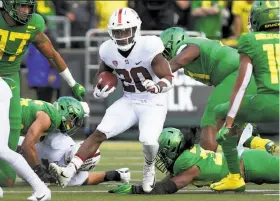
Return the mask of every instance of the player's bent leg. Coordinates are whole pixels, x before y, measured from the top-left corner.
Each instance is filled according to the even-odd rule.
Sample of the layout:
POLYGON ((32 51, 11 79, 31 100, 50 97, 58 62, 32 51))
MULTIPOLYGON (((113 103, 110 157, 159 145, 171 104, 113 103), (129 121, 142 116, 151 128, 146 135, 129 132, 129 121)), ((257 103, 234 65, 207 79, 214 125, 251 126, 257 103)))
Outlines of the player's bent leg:
POLYGON ((158 142, 159 135, 160 135, 163 128, 164 122, 166 117, 167 109, 165 105, 158 105, 141 105, 137 107, 137 112, 139 116, 139 129, 140 133, 139 140, 143 145, 143 151, 145 159, 144 163, 143 174, 142 186, 144 191, 148 193, 151 192, 155 185, 156 180, 155 167, 155 160, 157 152, 159 147, 158 142))
POLYGON ((46 186, 39 178, 36 174, 30 167, 24 158, 19 154, 12 150, 8 146, 8 141, 10 129, 9 117, 10 99, 12 95, 10 91, 9 86, 0 78, 0 94, 6 94, 6 96, 0 96, 0 112, 1 110, 0 119, 0 126, 1 130, 0 135, 0 159, 3 160, 11 165, 11 167, 15 169, 19 176, 26 180, 34 189, 34 194, 40 196, 41 200, 50 200, 51 196, 50 190, 46 186))
POLYGON ((216 136, 217 130, 216 126, 210 125, 208 126, 203 127, 200 136, 200 142, 199 142, 201 147, 206 150, 210 150, 216 152, 218 144, 217 144, 216 140, 216 136))
POLYGON ((49 169, 52 174, 55 175, 58 180, 59 184, 63 187, 65 187, 81 166, 85 160, 94 154, 97 150, 102 142, 109 138, 117 135, 123 132, 129 128, 136 123, 137 119, 133 109, 129 100, 123 97, 110 106, 106 111, 105 115, 100 123, 94 133, 87 138, 83 143, 75 156, 67 166, 68 167, 59 167, 57 164, 53 163, 50 164, 49 169))
POLYGON ((251 182, 257 184, 269 183, 273 184, 274 183, 279 183, 279 157, 275 156, 273 156, 265 151, 257 150, 245 150, 241 157, 243 161, 244 165, 244 171, 245 179, 246 183, 251 182))

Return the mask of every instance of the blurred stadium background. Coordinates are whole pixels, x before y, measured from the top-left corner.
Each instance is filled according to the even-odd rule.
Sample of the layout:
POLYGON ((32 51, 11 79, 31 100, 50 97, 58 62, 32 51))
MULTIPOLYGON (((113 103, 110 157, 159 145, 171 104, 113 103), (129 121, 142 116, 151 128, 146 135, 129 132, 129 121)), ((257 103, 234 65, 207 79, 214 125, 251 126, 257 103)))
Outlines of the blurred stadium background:
MULTIPOLYGON (((92 95, 93 89, 92 85, 100 60, 98 54, 98 48, 100 44, 109 38, 106 28, 108 20, 111 14, 116 8, 127 6, 136 10, 142 20, 142 34, 153 34, 158 35, 162 32, 160 31, 172 26, 179 26, 185 28, 192 36, 205 36, 212 39, 222 40, 224 44, 235 47, 239 36, 247 32, 247 20, 251 5, 254 1, 250 0, 244 1, 217 1, 219 0, 206 1, 194 0, 196 1, 152 0, 118 1, 96 1, 38 0, 37 11, 46 18, 47 32, 54 44, 62 55, 73 74, 76 80, 83 84, 87 90, 86 101, 90 104, 91 112, 90 118, 86 120, 84 128, 79 132, 87 134, 91 133, 101 120, 105 110, 110 104, 120 97, 121 87, 109 98, 103 101, 98 101, 94 100, 92 95), (217 14, 208 16, 203 12, 203 8, 211 8, 217 14)), ((198 126, 206 104, 208 95, 211 93, 212 87, 206 86, 191 79, 183 74, 183 72, 178 72, 175 81, 175 88, 169 94, 168 114, 165 126, 173 126, 179 128, 193 126, 198 126)), ((41 57, 30 50, 25 60, 22 64, 21 74, 22 82, 21 96, 26 98, 39 99, 54 101, 58 96, 71 95, 71 90, 64 81, 60 80, 59 75, 41 65, 40 58, 37 61, 34 57, 41 57), (38 71, 42 72, 46 71, 47 77, 45 83, 37 83, 33 80, 38 76, 38 71)), ((265 135, 274 135, 278 134, 278 124, 260 124, 257 131, 258 132, 265 135)), ((138 135, 137 128, 132 128, 124 134, 112 139, 115 140, 138 140, 138 135)))

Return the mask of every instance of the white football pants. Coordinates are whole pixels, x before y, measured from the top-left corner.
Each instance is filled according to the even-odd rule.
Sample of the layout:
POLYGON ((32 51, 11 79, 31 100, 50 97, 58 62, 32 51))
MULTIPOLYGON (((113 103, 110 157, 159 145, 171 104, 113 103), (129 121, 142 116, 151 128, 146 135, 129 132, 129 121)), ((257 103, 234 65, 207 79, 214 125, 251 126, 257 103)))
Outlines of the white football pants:
POLYGON ((146 145, 158 145, 158 138, 162 131, 167 112, 167 108, 166 104, 157 103, 151 100, 138 100, 132 99, 128 97, 122 97, 111 105, 106 111, 105 115, 100 123, 97 128, 98 130, 106 135, 107 139, 115 136, 125 131, 138 122, 139 128, 139 141, 146 145))

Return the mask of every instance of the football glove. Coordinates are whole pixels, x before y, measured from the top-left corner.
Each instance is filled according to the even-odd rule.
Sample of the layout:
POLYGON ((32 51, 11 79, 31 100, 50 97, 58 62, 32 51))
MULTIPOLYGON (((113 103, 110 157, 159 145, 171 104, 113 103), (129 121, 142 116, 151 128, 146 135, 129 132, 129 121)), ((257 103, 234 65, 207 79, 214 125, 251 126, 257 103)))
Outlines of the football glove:
POLYGON ((129 184, 125 184, 127 185, 119 185, 119 186, 112 189, 108 191, 109 193, 122 194, 132 194, 132 188, 133 186, 129 184))
POLYGON ((109 85, 107 85, 104 87, 102 88, 104 89, 100 89, 100 85, 102 81, 102 77, 98 82, 96 86, 95 87, 93 94, 94 98, 98 99, 102 99, 106 98, 112 93, 115 91, 116 87, 113 86, 112 88, 107 91, 107 90, 109 87, 109 85))
POLYGON ((144 86, 148 93, 149 92, 154 93, 156 94, 161 92, 161 87, 153 81, 152 80, 148 80, 148 79, 144 81, 143 81, 142 85, 144 86))
POLYGON ((35 166, 33 169, 34 171, 38 176, 44 183, 56 183, 57 179, 46 171, 46 170, 39 165, 35 166))
POLYGON ((80 101, 82 101, 85 96, 85 89, 81 84, 77 83, 72 87, 72 90, 74 94, 75 97, 80 101))

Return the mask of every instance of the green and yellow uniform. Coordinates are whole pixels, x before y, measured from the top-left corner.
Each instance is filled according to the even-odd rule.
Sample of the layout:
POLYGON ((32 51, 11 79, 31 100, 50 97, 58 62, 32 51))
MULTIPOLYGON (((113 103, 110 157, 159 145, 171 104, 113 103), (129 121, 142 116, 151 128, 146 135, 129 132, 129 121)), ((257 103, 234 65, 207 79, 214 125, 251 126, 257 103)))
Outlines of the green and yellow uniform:
POLYGON ((44 112, 50 117, 51 123, 50 127, 45 131, 46 133, 54 131, 58 129, 61 123, 61 117, 59 113, 55 108, 53 104, 44 101, 38 100, 25 99, 21 98, 22 117, 21 134, 23 135, 27 134, 27 132, 29 128, 33 123, 36 119, 36 116, 37 112, 42 111, 44 112))
MULTIPOLYGON (((253 74, 256 82, 257 88, 257 92, 252 95, 248 95, 244 97, 242 104, 238 113, 236 117, 236 122, 250 122, 254 123, 263 122, 270 122, 279 121, 279 72, 280 50, 279 39, 280 41, 280 34, 273 32, 253 32, 242 36, 239 41, 238 50, 239 53, 247 55, 252 61, 253 69, 253 74), (258 114, 256 115, 249 115, 251 114, 258 114)), ((229 102, 216 106, 215 111, 217 117, 221 118, 225 118, 229 107, 229 102)))
MULTIPOLYGON (((195 185, 208 185, 214 182, 219 181, 226 176, 229 172, 228 166, 225 157, 220 153, 214 153, 214 152, 205 150, 196 143, 190 150, 186 150, 182 153, 180 155, 175 162, 173 168, 173 175, 175 176, 188 169, 193 166, 198 166, 200 170, 200 174, 192 181, 195 185)), ((265 151, 257 150, 245 150, 239 159, 244 161, 244 171, 245 181, 254 183, 258 184, 267 183, 279 183, 279 158, 271 155, 265 151)))
MULTIPOLYGON (((10 86, 13 96, 10 101, 10 114, 9 112, 10 125, 9 146, 11 150, 16 150, 18 141, 20 135, 21 121, 20 92, 20 79, 19 75, 20 67, 23 57, 29 43, 33 41, 38 33, 44 31, 44 21, 42 17, 37 14, 33 14, 26 24, 24 24, 17 26, 8 26, 8 25, 2 15, 0 15, 0 54, 0 75, 6 83, 10 86)), ((15 179, 15 173, 6 162, 0 161, 0 184, 5 185, 7 178, 15 179)))
MULTIPOLYGON (((230 99, 231 92, 238 74, 239 62, 239 55, 236 49, 223 45, 220 41, 216 40, 210 40, 203 38, 186 37, 183 41, 176 45, 175 51, 177 54, 179 49, 181 49, 185 45, 196 44, 200 49, 200 53, 199 57, 187 65, 183 66, 185 74, 191 77, 196 80, 205 84, 211 86, 211 85, 215 87, 212 92, 208 99, 208 102, 202 118, 200 123, 201 128, 211 125, 216 125, 216 121, 214 112, 214 108, 218 105, 227 101, 230 99)), ((248 95, 256 92, 256 86, 254 78, 252 78, 247 90, 248 95)))
POLYGON ((204 32, 206 36, 206 37, 210 38, 215 39, 221 38, 222 34, 222 27, 221 14, 220 14, 223 7, 224 3, 222 1, 216 0, 204 1, 206 0, 197 0, 195 1, 191 1, 192 10, 199 8, 208 8, 216 5, 219 9, 220 13, 219 13, 215 15, 210 15, 195 17, 194 29, 195 31, 204 32))

